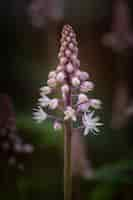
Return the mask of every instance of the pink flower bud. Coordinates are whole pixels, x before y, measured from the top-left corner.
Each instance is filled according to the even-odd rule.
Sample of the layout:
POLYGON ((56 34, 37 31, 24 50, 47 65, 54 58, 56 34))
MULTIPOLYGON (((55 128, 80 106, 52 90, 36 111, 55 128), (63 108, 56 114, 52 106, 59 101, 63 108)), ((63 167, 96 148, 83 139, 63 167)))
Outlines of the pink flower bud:
POLYGON ((69 62, 66 66, 66 70, 68 73, 72 73, 74 70, 74 68, 72 64, 70 63, 69 62))
POLYGON ((67 60, 67 58, 65 57, 61 57, 60 60, 60 64, 62 65, 66 64, 67 60))
POLYGON ((64 70, 64 66, 62 65, 58 65, 56 69, 57 72, 63 71, 64 70))
POLYGON ((56 79, 55 78, 51 78, 49 79, 48 79, 47 83, 49 87, 56 87, 57 83, 56 84, 56 79))
POLYGON ((71 52, 68 48, 65 52, 65 55, 68 57, 70 57, 72 53, 71 52))
POLYGON ((57 108, 59 104, 59 103, 58 99, 55 98, 53 99, 49 102, 49 108, 53 110, 57 108))
POLYGON ((62 124, 57 121, 54 122, 54 126, 53 126, 55 131, 61 130, 62 128, 62 124))
POLYGON ((56 76, 56 71, 51 71, 48 76, 49 80, 51 78, 55 78, 56 76))
POLYGON ((83 102, 88 102, 88 97, 84 94, 79 94, 78 99, 78 104, 85 103, 83 102))
POLYGON ((62 43, 62 47, 66 48, 67 44, 67 42, 65 41, 62 43))
POLYGON ((90 102, 91 107, 93 107, 95 109, 100 109, 101 108, 101 104, 102 104, 100 100, 98 99, 91 99, 90 102))
POLYGON ((59 51, 58 56, 59 59, 65 55, 61 52, 60 53, 59 51))
POLYGON ((60 47, 60 52, 63 53, 65 49, 65 47, 63 46, 60 47))
POLYGON ((69 49, 73 50, 74 48, 74 44, 72 43, 70 43, 68 47, 69 47, 69 49))
POLYGON ((72 80, 72 84, 74 87, 78 87, 80 85, 80 81, 77 77, 73 77, 72 80))
POLYGON ((64 72, 59 72, 56 77, 56 80, 61 83, 64 82, 65 76, 64 72))
POLYGON ((68 36, 69 37, 66 37, 67 42, 70 42, 71 40, 72 39, 68 36))
POLYGON ((69 86, 66 84, 62 86, 61 89, 62 93, 68 93, 69 91, 69 86))
POLYGON ((86 72, 81 71, 79 75, 80 80, 85 81, 88 79, 89 79, 89 74, 86 72))
POLYGON ((94 89, 94 85, 93 82, 89 81, 86 81, 82 83, 80 87, 80 91, 82 92, 86 92, 91 91, 94 89))
POLYGON ((79 111, 86 112, 90 106, 90 102, 88 101, 89 102, 82 103, 78 105, 77 111, 79 111))

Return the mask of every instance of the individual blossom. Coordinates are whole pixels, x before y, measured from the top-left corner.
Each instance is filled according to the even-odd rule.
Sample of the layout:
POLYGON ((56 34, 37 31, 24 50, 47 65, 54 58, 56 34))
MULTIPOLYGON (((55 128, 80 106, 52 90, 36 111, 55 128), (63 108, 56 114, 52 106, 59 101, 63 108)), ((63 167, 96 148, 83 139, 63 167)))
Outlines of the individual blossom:
POLYGON ((84 133, 82 134, 86 135, 90 133, 91 133, 95 134, 99 132, 99 128, 98 127, 103 125, 103 124, 99 122, 99 117, 94 117, 94 113, 93 111, 91 112, 85 112, 82 118, 82 120, 84 128, 84 133))
POLYGON ((101 108, 101 104, 102 104, 100 100, 98 99, 91 99, 90 102, 90 106, 95 109, 100 109, 101 108))
POLYGON ((47 107, 48 106, 50 102, 50 98, 45 95, 44 95, 38 99, 39 104, 38 102, 39 106, 43 107, 47 107))
POLYGON ((39 123, 47 119, 47 116, 46 111, 45 113, 41 107, 38 107, 38 109, 34 109, 33 114, 33 119, 37 121, 39 123))
POLYGON ((89 101, 88 97, 86 96, 88 95, 83 94, 79 94, 78 97, 78 104, 81 104, 89 101))
POLYGON ((58 99, 54 98, 55 99, 50 100, 49 104, 49 108, 53 110, 57 108, 59 104, 59 103, 58 99))
POLYGON ((65 118, 64 116, 64 120, 72 119, 72 121, 76 121, 76 115, 75 111, 72 107, 68 106, 64 112, 65 118))
POLYGON ((52 89, 48 86, 44 86, 40 88, 40 92, 41 90, 40 94, 43 95, 47 95, 51 93, 52 91, 52 89))
POLYGON ((80 84, 80 80, 76 77, 72 77, 72 84, 74 87, 78 87, 80 84))
POLYGON ((65 76, 64 72, 59 72, 56 77, 56 80, 61 83, 64 82, 65 76))
POLYGON ((49 87, 55 88, 57 84, 57 82, 55 78, 52 78, 48 79, 47 83, 49 87))
POLYGON ((80 90, 81 92, 85 92, 85 93, 93 90, 94 89, 94 85, 92 81, 84 81, 80 86, 80 90))

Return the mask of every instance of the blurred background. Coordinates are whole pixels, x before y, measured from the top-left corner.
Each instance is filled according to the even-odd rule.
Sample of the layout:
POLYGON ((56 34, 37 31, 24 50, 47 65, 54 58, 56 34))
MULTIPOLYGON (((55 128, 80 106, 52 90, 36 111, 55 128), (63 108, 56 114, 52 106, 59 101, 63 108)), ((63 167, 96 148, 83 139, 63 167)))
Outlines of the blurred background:
POLYGON ((39 95, 39 87, 46 82, 48 71, 55 68, 58 62, 57 57, 62 26, 66 23, 72 25, 77 34, 77 39, 79 43, 79 56, 81 63, 81 69, 89 72, 96 86, 93 96, 102 100, 103 106, 101 113, 101 120, 105 123, 98 136, 89 135, 83 138, 78 138, 76 143, 77 155, 73 154, 73 156, 77 156, 79 160, 74 159, 78 169, 73 169, 73 199, 105 200, 133 200, 133 134, 133 80, 132 76, 133 72, 132 66, 133 62, 133 4, 132 0, 72 0, 23 0, 19 1, 15 0, 1 0, 0 5, 0 83, 0 185, 0 199, 4 198, 6 200, 12 198, 17 200, 52 199, 63 199, 63 136, 62 132, 55 133, 50 123, 46 123, 39 125, 32 120, 32 110, 35 106, 39 95))

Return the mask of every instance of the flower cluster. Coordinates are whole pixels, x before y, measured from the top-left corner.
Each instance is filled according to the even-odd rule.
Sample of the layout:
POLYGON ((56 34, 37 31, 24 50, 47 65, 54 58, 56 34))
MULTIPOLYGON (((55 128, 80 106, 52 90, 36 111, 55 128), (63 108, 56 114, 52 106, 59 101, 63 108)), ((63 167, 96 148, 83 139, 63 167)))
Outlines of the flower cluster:
POLYGON ((62 31, 61 42, 61 46, 58 55, 59 62, 57 68, 49 73, 47 82, 47 86, 40 87, 40 97, 38 100, 38 108, 34 110, 33 115, 33 119, 37 120, 38 122, 42 122, 48 118, 52 120, 54 129, 58 130, 62 128, 62 124, 67 120, 72 120, 73 124, 76 123, 80 124, 79 128, 83 128, 85 135, 91 132, 98 132, 97 126, 103 125, 98 121, 99 119, 92 114, 92 110, 101 108, 101 101, 97 99, 92 99, 88 97, 88 93, 94 89, 94 85, 92 81, 90 81, 90 75, 86 72, 80 70, 80 61, 78 58, 78 49, 77 44, 76 35, 73 29, 70 25, 65 25, 62 31), (50 114, 52 110, 55 114, 58 113, 57 110, 60 110, 61 116, 58 118, 50 114))

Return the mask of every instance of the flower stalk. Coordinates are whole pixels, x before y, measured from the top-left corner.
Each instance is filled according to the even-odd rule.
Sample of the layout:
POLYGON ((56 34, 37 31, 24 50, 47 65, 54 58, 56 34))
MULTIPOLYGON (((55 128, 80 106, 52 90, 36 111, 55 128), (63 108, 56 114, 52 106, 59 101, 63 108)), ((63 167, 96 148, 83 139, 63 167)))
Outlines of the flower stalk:
POLYGON ((64 125, 64 200, 71 200, 72 198, 72 173, 71 156, 71 147, 72 131, 71 122, 67 121, 66 121, 64 125))
POLYGON ((40 92, 41 97, 38 100, 38 108, 33 113, 33 118, 39 123, 49 118, 53 124, 53 128, 56 130, 60 130, 64 125, 64 200, 72 200, 72 169, 71 158, 72 132, 73 128, 77 127, 77 131, 82 131, 84 135, 86 135, 91 132, 95 134, 95 132, 99 132, 99 129, 96 127, 103 125, 99 122, 99 118, 94 116, 94 110, 101 108, 101 101, 97 99, 91 99, 87 93, 90 92, 94 89, 94 85, 92 81, 90 81, 90 75, 86 72, 80 70, 80 61, 78 58, 78 48, 77 44, 76 35, 73 29, 70 25, 64 25, 61 35, 61 44, 58 56, 59 62, 57 68, 49 73, 47 82, 47 86, 41 87, 40 92), (56 116, 57 112, 60 116, 56 116), (50 115, 52 111, 54 114, 50 115), (50 94, 50 97, 46 96, 50 94), (58 110, 58 112, 55 111, 58 110))

